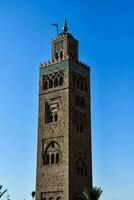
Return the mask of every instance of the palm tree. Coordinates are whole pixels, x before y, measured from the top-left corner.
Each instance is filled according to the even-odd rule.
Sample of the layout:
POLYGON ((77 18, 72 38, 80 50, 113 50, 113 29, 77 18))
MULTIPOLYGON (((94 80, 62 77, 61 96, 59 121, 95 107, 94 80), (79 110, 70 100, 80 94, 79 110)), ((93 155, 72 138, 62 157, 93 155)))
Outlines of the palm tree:
POLYGON ((1 190, 3 186, 1 184, 0 187, 0 199, 2 197, 5 192, 7 192, 7 189, 2 192, 1 191, 1 190))
POLYGON ((102 192, 101 188, 97 187, 91 187, 93 188, 87 187, 85 188, 83 188, 82 191, 82 195, 80 195, 80 198, 83 200, 98 200, 100 197, 103 191, 102 192))

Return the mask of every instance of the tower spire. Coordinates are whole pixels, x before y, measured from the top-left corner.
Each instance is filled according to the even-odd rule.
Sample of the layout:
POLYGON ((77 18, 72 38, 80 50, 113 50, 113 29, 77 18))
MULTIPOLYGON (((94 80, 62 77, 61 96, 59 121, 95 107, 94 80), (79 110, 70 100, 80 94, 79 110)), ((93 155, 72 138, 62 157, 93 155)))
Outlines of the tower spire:
POLYGON ((65 19, 63 29, 63 33, 67 33, 68 29, 66 17, 65 19))

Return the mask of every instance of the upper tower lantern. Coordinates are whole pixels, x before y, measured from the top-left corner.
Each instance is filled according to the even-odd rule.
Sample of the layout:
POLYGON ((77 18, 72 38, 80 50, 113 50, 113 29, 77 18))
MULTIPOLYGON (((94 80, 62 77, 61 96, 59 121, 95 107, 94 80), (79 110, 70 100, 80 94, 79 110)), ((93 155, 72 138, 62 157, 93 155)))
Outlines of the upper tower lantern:
POLYGON ((77 61, 78 59, 78 42, 69 32, 68 34, 68 30, 67 21, 65 20, 63 28, 63 31, 55 37, 52 41, 52 60, 61 60, 65 58, 69 58, 68 57, 73 60, 77 61))

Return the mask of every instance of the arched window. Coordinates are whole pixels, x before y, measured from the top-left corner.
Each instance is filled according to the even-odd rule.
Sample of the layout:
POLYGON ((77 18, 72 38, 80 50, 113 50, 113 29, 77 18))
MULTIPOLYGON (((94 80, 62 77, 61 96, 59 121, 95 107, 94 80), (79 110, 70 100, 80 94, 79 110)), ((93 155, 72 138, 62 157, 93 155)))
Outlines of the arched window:
POLYGON ((60 58, 62 61, 63 57, 63 50, 61 50, 60 53, 60 58))
POLYGON ((53 86, 53 82, 52 78, 49 82, 49 88, 52 88, 53 86))
POLYGON ((54 154, 52 154, 51 157, 51 164, 54 164, 54 154))
POLYGON ((56 153, 56 163, 59 163, 59 153, 56 153))
POLYGON ((55 55, 55 59, 58 60, 58 56, 59 58, 58 53, 59 52, 56 52, 55 55))
POLYGON ((63 78, 62 75, 59 79, 59 86, 63 85, 63 78))
POLYGON ((58 78, 55 78, 54 83, 54 87, 57 87, 58 85, 58 78))
POLYGON ((48 82, 46 81, 44 81, 43 86, 43 90, 46 90, 48 87, 48 82))
POLYGON ((76 163, 76 173, 80 176, 85 176, 86 174, 86 166, 82 158, 79 158, 76 163))

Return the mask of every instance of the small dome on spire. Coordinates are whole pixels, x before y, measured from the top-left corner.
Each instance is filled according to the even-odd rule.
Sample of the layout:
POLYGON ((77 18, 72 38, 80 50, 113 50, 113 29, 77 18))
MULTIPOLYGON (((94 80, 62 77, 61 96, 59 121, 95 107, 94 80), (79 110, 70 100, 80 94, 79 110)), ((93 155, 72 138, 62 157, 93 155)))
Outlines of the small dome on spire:
POLYGON ((63 29, 63 33, 67 33, 68 30, 67 21, 65 18, 63 29))

